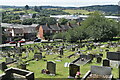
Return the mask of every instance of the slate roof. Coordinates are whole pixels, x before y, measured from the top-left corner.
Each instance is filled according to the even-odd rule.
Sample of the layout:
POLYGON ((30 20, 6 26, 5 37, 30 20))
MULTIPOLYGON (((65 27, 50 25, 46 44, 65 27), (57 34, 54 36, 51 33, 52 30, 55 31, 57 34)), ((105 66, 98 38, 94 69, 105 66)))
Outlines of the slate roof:
POLYGON ((37 31, 35 27, 24 27, 23 30, 24 33, 36 33, 37 31))
POLYGON ((23 33, 23 29, 21 28, 14 28, 14 32, 15 34, 19 34, 23 33))
POLYGON ((43 30, 51 30, 48 26, 44 25, 40 25, 41 28, 42 26, 43 30))
POLYGON ((59 26, 55 25, 50 25, 50 28, 53 30, 62 30, 59 26))

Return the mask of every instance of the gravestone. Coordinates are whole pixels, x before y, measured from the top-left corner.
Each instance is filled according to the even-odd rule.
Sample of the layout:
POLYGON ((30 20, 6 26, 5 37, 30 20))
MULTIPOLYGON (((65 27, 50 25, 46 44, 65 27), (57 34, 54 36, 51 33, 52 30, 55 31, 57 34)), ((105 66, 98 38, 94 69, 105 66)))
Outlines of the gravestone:
POLYGON ((91 66, 91 74, 104 75, 111 75, 112 69, 111 71, 111 67, 98 66, 91 66))
POLYGON ((75 77, 77 72, 80 71, 80 66, 79 66, 75 64, 71 63, 69 66, 69 76, 71 77, 75 77))
POLYGON ((50 61, 48 62, 47 63, 47 69, 50 73, 51 74, 56 74, 56 63, 55 63, 51 61, 50 61))
POLYGON ((101 63, 102 59, 101 57, 97 57, 97 63, 101 63))
POLYGON ((42 53, 35 53, 34 55, 34 59, 38 59, 38 60, 42 59, 42 53))
POLYGON ((60 55, 63 55, 63 48, 61 48, 60 51, 60 55))
POLYGON ((107 52, 107 59, 111 60, 120 61, 120 52, 107 52))
POLYGON ((102 57, 103 57, 103 54, 102 53, 98 54, 102 57))
POLYGON ((72 47, 72 51, 75 51, 75 47, 72 47))
POLYGON ((104 59, 103 62, 103 66, 110 66, 110 61, 108 59, 104 59))
POLYGON ((6 62, 0 62, 0 70, 5 71, 3 70, 7 69, 7 67, 5 63, 6 62))
POLYGON ((120 78, 120 63, 118 68, 119 70, 119 74, 118 72, 119 76, 119 80, 120 78))

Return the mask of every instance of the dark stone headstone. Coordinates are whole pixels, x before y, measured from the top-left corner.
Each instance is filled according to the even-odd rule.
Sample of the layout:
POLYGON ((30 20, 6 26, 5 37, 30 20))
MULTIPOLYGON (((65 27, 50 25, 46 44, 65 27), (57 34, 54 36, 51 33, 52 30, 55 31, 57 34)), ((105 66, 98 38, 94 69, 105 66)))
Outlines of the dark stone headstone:
POLYGON ((5 63, 6 62, 0 62, 0 70, 5 71, 3 70, 7 69, 7 67, 5 63))
POLYGON ((103 57, 103 54, 98 54, 102 57, 103 57))
POLYGON ((112 60, 120 61, 120 52, 107 52, 107 59, 112 60))
POLYGON ((119 68, 119 74, 118 72, 119 76, 119 80, 120 78, 120 65, 119 63, 118 70, 119 68))
POLYGON ((63 55, 63 48, 61 48, 60 51, 60 55, 63 55))
POLYGON ((110 66, 110 61, 108 59, 104 59, 103 62, 103 66, 110 66))
POLYGON ((42 53, 35 53, 34 55, 34 59, 38 59, 38 60, 42 59, 42 53))
POLYGON ((101 63, 102 59, 101 57, 97 57, 97 63, 101 63))
POLYGON ((55 63, 51 61, 50 61, 48 62, 47 63, 47 69, 50 73, 51 74, 56 74, 56 63, 55 63))
POLYGON ((75 51, 75 47, 74 48, 73 46, 72 51, 75 51))
POLYGON ((21 64, 20 67, 21 65, 21 69, 26 69, 26 64, 21 64))
POLYGON ((75 77, 77 72, 80 71, 80 66, 79 66, 75 64, 71 63, 69 66, 69 76, 74 77, 75 77))

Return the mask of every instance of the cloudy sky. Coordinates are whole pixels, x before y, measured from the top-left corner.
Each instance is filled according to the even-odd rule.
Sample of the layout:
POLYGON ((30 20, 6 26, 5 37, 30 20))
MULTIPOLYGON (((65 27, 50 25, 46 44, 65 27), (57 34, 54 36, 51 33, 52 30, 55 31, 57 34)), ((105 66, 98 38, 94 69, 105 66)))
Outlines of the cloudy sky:
POLYGON ((83 6, 98 5, 106 5, 110 4, 108 5, 114 4, 112 5, 117 5, 120 0, 0 0, 0 5, 5 5, 20 6, 25 6, 26 5, 33 6, 37 5, 35 6, 41 6, 46 5, 49 6, 47 5, 52 6, 73 6, 78 7, 83 6))

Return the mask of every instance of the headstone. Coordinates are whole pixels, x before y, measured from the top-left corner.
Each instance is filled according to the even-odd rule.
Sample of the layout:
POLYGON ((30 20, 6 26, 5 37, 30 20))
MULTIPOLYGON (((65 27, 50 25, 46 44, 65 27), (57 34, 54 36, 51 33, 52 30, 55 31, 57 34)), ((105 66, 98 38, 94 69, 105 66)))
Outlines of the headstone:
POLYGON ((110 61, 108 59, 104 59, 103 62, 103 66, 110 66, 110 61))
POLYGON ((63 55, 63 48, 61 48, 60 51, 60 55, 63 55))
POLYGON ((119 76, 119 80, 120 78, 120 63, 118 68, 119 70, 119 74, 118 72, 119 76))
POLYGON ((56 74, 56 63, 55 63, 51 61, 50 61, 48 62, 47 63, 47 69, 50 73, 51 74, 56 74))
POLYGON ((80 66, 79 66, 75 64, 71 63, 69 66, 69 76, 74 77, 75 77, 77 72, 80 71, 80 66))
POLYGON ((73 46, 72 51, 75 51, 75 47, 74 48, 73 46))
POLYGON ((102 57, 103 57, 103 54, 102 53, 98 54, 102 57))
POLYGON ((107 59, 111 60, 120 61, 120 52, 107 52, 107 59))
POLYGON ((67 67, 68 63, 67 61, 64 65, 64 67, 67 67))
POLYGON ((98 66, 91 66, 91 74, 104 75, 111 75, 112 69, 111 71, 111 67, 98 66))
POLYGON ((102 59, 101 57, 97 57, 97 63, 101 63, 102 59))
POLYGON ((7 67, 5 63, 6 62, 0 62, 0 70, 5 71, 3 70, 7 69, 7 67))
POLYGON ((42 59, 42 53, 35 53, 34 55, 34 59, 38 59, 38 60, 42 59))

